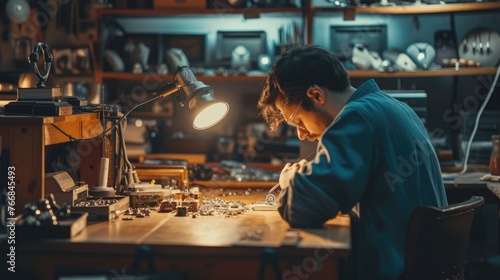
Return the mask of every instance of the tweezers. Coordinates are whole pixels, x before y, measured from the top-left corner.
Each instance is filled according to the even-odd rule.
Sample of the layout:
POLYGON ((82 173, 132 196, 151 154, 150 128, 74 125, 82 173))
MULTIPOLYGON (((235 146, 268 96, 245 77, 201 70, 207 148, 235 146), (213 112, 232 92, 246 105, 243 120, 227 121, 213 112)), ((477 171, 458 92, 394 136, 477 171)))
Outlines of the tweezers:
POLYGON ((272 187, 269 191, 268 194, 272 193, 274 191, 280 186, 278 182, 277 184, 272 187))

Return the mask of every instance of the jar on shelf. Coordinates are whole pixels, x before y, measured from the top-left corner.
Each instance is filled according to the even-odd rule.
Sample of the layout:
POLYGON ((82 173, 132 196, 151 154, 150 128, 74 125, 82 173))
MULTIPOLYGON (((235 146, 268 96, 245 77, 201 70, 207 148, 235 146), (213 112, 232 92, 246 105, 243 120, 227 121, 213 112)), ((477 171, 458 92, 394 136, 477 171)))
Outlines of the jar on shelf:
POLYGON ((492 135, 492 151, 490 159, 490 166, 489 164, 490 174, 493 175, 500 176, 500 135, 492 135))

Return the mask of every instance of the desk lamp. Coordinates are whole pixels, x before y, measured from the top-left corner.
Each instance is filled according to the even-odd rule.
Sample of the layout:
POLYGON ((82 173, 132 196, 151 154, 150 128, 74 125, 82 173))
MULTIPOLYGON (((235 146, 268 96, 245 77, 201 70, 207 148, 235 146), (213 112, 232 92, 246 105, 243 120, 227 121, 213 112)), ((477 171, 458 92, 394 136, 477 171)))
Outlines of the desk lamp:
MULTIPOLYGON (((214 96, 214 92, 212 88, 202 82, 197 80, 192 71, 187 66, 178 67, 174 78, 174 82, 168 84, 157 93, 154 97, 131 108, 120 120, 126 117, 131 112, 138 107, 162 97, 166 97, 176 93, 176 99, 183 108, 186 104, 189 110, 193 111, 195 115, 193 126, 196 130, 201 130, 209 128, 220 122, 227 114, 230 106, 225 102, 217 101, 214 96)), ((130 186, 140 183, 136 172, 133 168, 127 157, 123 135, 120 135, 123 154, 124 166, 121 185, 124 185, 126 190, 130 186)), ((118 125, 118 133, 121 133, 121 127, 118 125)))

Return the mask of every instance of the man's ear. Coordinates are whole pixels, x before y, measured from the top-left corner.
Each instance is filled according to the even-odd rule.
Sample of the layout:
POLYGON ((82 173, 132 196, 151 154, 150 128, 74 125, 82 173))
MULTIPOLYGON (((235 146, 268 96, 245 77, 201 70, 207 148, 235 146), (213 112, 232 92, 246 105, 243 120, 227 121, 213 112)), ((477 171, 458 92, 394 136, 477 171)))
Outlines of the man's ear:
POLYGON ((314 103, 317 103, 321 105, 324 104, 324 103, 326 99, 325 93, 322 88, 316 85, 314 85, 310 87, 307 92, 307 97, 311 99, 314 103))

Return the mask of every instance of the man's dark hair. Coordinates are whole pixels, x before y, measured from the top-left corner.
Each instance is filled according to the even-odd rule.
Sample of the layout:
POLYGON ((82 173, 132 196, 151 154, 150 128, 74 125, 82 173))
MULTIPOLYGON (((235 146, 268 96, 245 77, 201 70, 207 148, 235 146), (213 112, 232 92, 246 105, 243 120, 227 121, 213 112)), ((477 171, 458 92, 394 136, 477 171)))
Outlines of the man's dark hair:
POLYGON ((313 85, 327 88, 332 92, 342 92, 347 88, 351 86, 349 77, 342 64, 337 57, 320 46, 312 45, 308 46, 295 46, 288 48, 278 61, 273 66, 269 73, 267 80, 258 103, 258 108, 265 121, 270 125, 272 129, 276 129, 283 120, 283 118, 275 103, 279 95, 285 103, 297 103, 303 100, 302 107, 306 110, 312 110, 312 102, 306 96, 307 89, 313 85))

